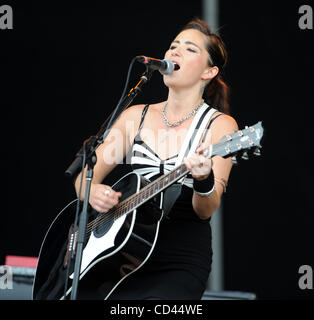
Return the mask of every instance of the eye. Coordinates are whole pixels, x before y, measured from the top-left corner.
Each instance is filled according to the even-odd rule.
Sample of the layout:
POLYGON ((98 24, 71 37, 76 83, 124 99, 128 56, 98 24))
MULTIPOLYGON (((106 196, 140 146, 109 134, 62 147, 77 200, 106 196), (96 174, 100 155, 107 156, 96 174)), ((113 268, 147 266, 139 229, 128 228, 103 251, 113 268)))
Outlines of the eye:
POLYGON ((170 48, 170 50, 172 50, 176 48, 176 46, 175 45, 171 45, 170 48))
POLYGON ((188 51, 196 53, 195 52, 197 51, 191 48, 187 48, 188 51))

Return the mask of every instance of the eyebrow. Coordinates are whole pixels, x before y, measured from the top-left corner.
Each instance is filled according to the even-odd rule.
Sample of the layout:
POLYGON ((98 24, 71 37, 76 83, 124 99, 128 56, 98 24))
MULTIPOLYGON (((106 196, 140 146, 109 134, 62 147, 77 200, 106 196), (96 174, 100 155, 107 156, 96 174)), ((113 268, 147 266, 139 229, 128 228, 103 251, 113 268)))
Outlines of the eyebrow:
MULTIPOLYGON (((193 42, 189 41, 185 41, 185 44, 188 44, 196 46, 200 51, 201 49, 201 48, 193 42)), ((175 40, 171 43, 179 43, 180 45, 180 41, 179 40, 175 40)))

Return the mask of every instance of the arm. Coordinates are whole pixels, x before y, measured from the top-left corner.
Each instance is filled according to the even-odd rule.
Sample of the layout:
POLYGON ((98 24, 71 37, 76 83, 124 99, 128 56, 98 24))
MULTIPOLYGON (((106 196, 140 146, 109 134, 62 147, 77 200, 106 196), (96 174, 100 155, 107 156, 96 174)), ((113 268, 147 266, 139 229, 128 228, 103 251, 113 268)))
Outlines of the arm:
MULTIPOLYGON (((99 212, 107 212, 118 203, 121 194, 120 192, 116 192, 106 185, 102 184, 102 182, 107 175, 121 162, 129 150, 131 146, 138 127, 142 110, 145 105, 136 105, 125 110, 116 121, 112 127, 108 135, 102 144, 96 150, 97 161, 94 167, 94 172, 90 192, 90 197, 89 202, 93 208, 99 212), (106 189, 110 191, 110 194, 105 194, 106 189)), ((87 168, 85 168, 81 195, 81 200, 83 200, 85 192, 86 176, 86 172, 87 168)), ((78 194, 82 172, 80 173, 75 181, 75 189, 77 194, 78 194)))
MULTIPOLYGON (((239 129, 236 122, 231 116, 223 115, 219 117, 212 123, 210 133, 206 138, 205 143, 196 151, 198 152, 194 154, 188 159, 184 160, 185 164, 190 171, 194 179, 199 180, 205 180, 209 175, 212 169, 213 170, 214 176, 220 180, 223 179, 227 182, 229 177, 232 166, 231 158, 224 159, 223 157, 216 156, 211 159, 207 159, 203 156, 201 154, 205 147, 211 144, 218 142, 224 135, 229 134, 239 129)), ((223 191, 223 187, 220 182, 215 181, 215 190, 208 196, 200 196, 194 190, 192 201, 193 207, 195 211, 201 219, 208 219, 218 207, 219 207, 223 191)))

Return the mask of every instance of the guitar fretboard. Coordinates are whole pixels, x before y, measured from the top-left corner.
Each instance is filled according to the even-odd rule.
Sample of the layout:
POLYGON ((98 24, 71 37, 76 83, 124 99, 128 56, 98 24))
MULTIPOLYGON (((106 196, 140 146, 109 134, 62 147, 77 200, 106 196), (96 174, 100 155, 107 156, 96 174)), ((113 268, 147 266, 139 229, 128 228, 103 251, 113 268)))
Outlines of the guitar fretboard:
POLYGON ((184 164, 180 165, 173 170, 166 174, 158 178, 144 187, 137 193, 122 201, 117 205, 114 211, 115 219, 116 219, 134 210, 140 206, 144 203, 153 198, 154 196, 170 186, 181 178, 188 174, 188 170, 184 164))

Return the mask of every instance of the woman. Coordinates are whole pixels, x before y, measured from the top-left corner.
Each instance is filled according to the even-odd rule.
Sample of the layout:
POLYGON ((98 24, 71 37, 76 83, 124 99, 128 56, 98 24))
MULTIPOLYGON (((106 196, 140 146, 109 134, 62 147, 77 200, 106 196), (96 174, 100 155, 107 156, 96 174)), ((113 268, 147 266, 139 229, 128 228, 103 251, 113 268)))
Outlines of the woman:
MULTIPOLYGON (((211 266, 211 233, 209 220, 214 211, 219 207, 221 196, 226 186, 232 165, 231 158, 225 159, 220 157, 206 158, 202 153, 207 146, 220 140, 222 136, 237 130, 237 125, 234 119, 228 115, 227 87, 221 78, 221 73, 226 63, 227 56, 224 44, 219 36, 211 33, 207 25, 202 20, 196 19, 186 25, 173 41, 165 54, 165 59, 171 60, 175 65, 175 71, 163 77, 165 85, 169 88, 168 100, 152 105, 135 105, 124 111, 114 125, 104 142, 97 150, 97 158, 90 193, 90 205, 99 212, 107 212, 119 202, 122 192, 116 192, 107 185, 101 184, 105 177, 124 157, 131 149, 132 153, 131 162, 133 169, 151 180, 166 170, 171 170, 178 163, 179 153, 191 175, 182 181, 182 190, 167 219, 161 223, 158 240, 152 255, 143 267, 128 278, 112 295, 111 299, 200 299, 205 289, 211 266), (187 149, 187 153, 180 152, 189 132, 196 131, 197 128, 204 132, 201 145, 196 148, 187 149), (123 152, 117 153, 113 156, 111 148, 113 143, 123 152), (195 127, 195 120, 197 116, 199 127, 195 127), (117 139, 116 131, 123 139, 117 139), (208 105, 202 101, 203 95, 208 105), (203 130, 210 127, 210 131, 203 130)), ((79 191, 80 175, 75 182, 76 191, 79 191)), ((195 137, 193 143, 198 145, 200 139, 195 137)))

